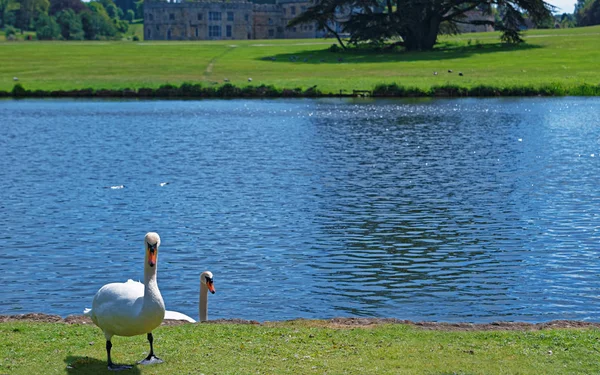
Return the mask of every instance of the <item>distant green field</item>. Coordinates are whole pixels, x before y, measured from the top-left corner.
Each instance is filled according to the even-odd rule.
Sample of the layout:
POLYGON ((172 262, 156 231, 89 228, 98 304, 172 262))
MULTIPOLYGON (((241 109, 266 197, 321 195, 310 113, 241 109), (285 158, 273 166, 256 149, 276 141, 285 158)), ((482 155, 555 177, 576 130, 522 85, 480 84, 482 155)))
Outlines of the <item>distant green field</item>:
MULTIPOLYGON (((15 83, 13 76, 28 90, 107 89, 155 87, 165 84, 198 83, 207 86, 223 84, 225 78, 237 86, 248 86, 250 77, 253 85, 273 85, 279 88, 307 88, 316 85, 320 91, 334 93, 373 89, 376 84, 393 83, 425 89, 435 85, 451 84, 469 88, 480 84, 499 87, 522 86, 538 86, 553 83, 569 86, 585 84, 600 85, 600 26, 559 30, 536 30, 525 33, 526 44, 517 47, 504 45, 499 42, 499 33, 464 34, 451 37, 442 37, 435 51, 416 53, 359 51, 334 53, 327 50, 335 41, 331 39, 293 40, 251 40, 180 42, 175 41, 65 42, 0 42, 0 90, 10 91, 15 83)), ((142 24, 134 24, 131 32, 142 35, 142 24)))

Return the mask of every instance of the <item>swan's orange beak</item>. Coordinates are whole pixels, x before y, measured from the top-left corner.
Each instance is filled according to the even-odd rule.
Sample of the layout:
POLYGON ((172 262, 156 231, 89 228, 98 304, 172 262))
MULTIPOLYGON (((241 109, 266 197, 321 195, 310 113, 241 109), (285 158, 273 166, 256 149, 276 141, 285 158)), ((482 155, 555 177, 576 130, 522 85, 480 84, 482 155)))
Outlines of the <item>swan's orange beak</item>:
POLYGON ((209 291, 210 291, 213 295, 216 291, 214 287, 214 283, 212 281, 208 281, 206 284, 209 291))
POLYGON ((150 267, 154 267, 156 265, 157 257, 157 252, 155 251, 149 251, 148 256, 148 263, 150 267))
POLYGON ((150 267, 154 267, 156 265, 157 259, 157 252, 158 248, 157 244, 152 245, 148 244, 148 263, 150 267))

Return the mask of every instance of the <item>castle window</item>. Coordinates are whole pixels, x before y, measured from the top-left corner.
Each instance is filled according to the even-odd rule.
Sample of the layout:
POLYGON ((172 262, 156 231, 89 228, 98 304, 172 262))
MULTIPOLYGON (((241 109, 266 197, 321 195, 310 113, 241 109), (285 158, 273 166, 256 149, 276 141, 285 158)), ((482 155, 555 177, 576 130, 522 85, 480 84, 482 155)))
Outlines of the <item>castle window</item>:
POLYGON ((306 10, 306 6, 301 6, 301 12, 305 12, 306 10))
POLYGON ((169 20, 175 20, 175 15, 174 13, 170 13, 169 16, 169 20))
POLYGON ((219 25, 209 25, 208 32, 209 30, 209 37, 221 37, 221 26, 219 25))
POLYGON ((209 21, 221 21, 221 12, 209 12, 209 21))
POLYGON ((203 15, 202 13, 198 13, 197 16, 197 20, 200 21, 203 19, 203 15))
POLYGON ((287 13, 287 9, 285 8, 283 8, 283 14, 286 15, 287 13))
POLYGON ((149 28, 148 27, 146 34, 147 34, 146 38, 150 39, 152 35, 151 29, 149 28))
POLYGON ((292 30, 292 32, 295 32, 293 33, 297 32, 297 28, 295 27, 293 27, 292 30))
POLYGON ((273 21, 270 17, 268 20, 268 24, 271 25, 273 24, 273 21))
POLYGON ((269 29, 268 32, 268 36, 270 37, 274 37, 274 31, 273 29, 269 29))
POLYGON ((291 14, 294 15, 296 14, 296 8, 295 6, 291 6, 291 14))
POLYGON ((195 29, 195 37, 199 37, 199 29, 197 26, 195 29))
POLYGON ((171 40, 172 36, 172 34, 171 29, 168 29, 167 34, 167 40, 171 40))
POLYGON ((227 12, 227 21, 234 21, 234 12, 227 12))
POLYGON ((230 25, 226 25, 226 37, 232 37, 232 26, 230 25))
POLYGON ((249 21, 249 15, 247 14, 245 14, 244 18, 246 22, 249 21))
POLYGON ((152 13, 148 14, 148 17, 150 21, 153 21, 154 19, 154 17, 152 13))

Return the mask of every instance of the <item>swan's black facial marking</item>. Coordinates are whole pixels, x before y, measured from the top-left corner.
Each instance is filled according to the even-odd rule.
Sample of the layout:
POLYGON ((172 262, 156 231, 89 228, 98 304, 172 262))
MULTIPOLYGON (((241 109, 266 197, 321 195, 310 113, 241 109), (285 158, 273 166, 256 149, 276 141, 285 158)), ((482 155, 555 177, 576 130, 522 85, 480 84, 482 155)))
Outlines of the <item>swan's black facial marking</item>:
POLYGON ((210 276, 205 276, 205 279, 208 290, 213 294, 215 293, 215 289, 213 283, 213 278, 209 277, 210 276))
POLYGON ((150 267, 154 267, 156 263, 158 243, 154 243, 154 244, 147 243, 149 255, 148 253, 148 263, 150 267))

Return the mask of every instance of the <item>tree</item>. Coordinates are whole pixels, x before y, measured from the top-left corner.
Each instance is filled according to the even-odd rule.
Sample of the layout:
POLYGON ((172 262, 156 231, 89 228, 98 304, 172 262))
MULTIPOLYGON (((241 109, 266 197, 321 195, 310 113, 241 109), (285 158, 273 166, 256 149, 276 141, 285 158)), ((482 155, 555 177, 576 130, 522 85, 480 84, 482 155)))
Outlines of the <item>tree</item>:
POLYGON ((130 23, 134 23, 133 22, 135 18, 135 14, 134 10, 130 9, 128 9, 126 15, 126 20, 130 22, 130 23))
POLYGON ((137 19, 143 18, 144 16, 144 0, 140 0, 135 2, 135 14, 137 19))
POLYGON ((135 0, 114 0, 114 3, 121 9, 126 13, 129 10, 133 10, 134 12, 136 7, 135 0))
POLYGON ((5 25, 5 16, 8 11, 9 3, 11 1, 7 0, 0 0, 0 27, 4 27, 5 25))
POLYGON ((82 22, 80 16, 76 14, 73 9, 67 9, 56 14, 56 20, 60 28, 62 37, 66 40, 84 40, 84 35, 82 22))
POLYGON ((112 0, 95 0, 98 2, 102 5, 111 19, 121 19, 124 13, 123 12, 112 0))
POLYGON ((115 25, 108 15, 102 4, 98 2, 94 1, 87 4, 89 11, 81 13, 81 18, 85 39, 92 40, 116 37, 119 34, 115 25))
POLYGON ((19 0, 19 8, 16 14, 16 26, 23 30, 31 30, 35 27, 36 21, 41 15, 47 15, 50 4, 48 0, 19 0))
POLYGON ((37 38, 40 40, 47 40, 58 39, 60 36, 60 28, 54 18, 46 14, 41 14, 38 18, 35 26, 37 38))
POLYGON ((335 22, 342 23, 343 31, 351 34, 350 42, 355 44, 363 42, 382 43, 393 38, 402 38, 396 44, 404 46, 408 50, 429 50, 435 45, 442 23, 451 31, 457 31, 457 24, 494 25, 493 19, 471 20, 467 18, 470 11, 478 11, 491 16, 493 6, 503 5, 504 11, 500 28, 503 33, 501 39, 506 42, 517 43, 522 42, 520 34, 520 26, 524 23, 523 12, 535 23, 549 16, 553 7, 543 0, 315 0, 314 5, 308 8, 306 12, 293 19, 288 26, 315 22, 323 29, 327 23, 335 22))
POLYGON ((596 25, 600 24, 600 0, 579 0, 576 6, 576 11, 575 15, 577 20, 578 26, 589 26, 596 25))
POLYGON ((87 9, 86 5, 80 0, 50 0, 50 8, 48 13, 51 15, 54 15, 59 12, 67 9, 71 9, 78 14, 87 9))
POLYGON ((563 13, 558 21, 560 23, 560 27, 563 28, 571 28, 575 27, 576 23, 575 17, 574 14, 571 14, 563 13))
POLYGON ((309 7, 304 13, 302 13, 292 20, 288 26, 290 28, 297 25, 307 23, 316 23, 317 29, 325 31, 335 36, 338 42, 343 49, 347 49, 346 48, 338 32, 332 27, 337 21, 343 17, 340 13, 343 10, 338 10, 339 5, 337 0, 321 0, 321 2, 316 6, 309 7))

